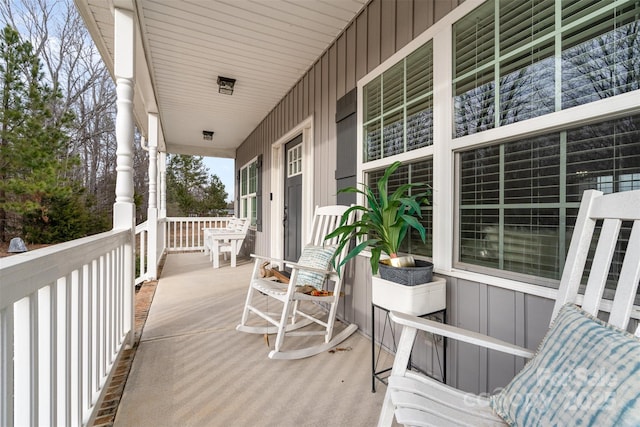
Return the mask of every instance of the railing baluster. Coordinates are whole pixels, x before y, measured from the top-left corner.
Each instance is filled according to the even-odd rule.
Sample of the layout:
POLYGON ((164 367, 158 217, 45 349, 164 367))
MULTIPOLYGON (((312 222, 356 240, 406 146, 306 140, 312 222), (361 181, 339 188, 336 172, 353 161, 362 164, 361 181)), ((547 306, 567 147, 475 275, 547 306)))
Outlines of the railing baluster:
POLYGON ((14 304, 10 304, 4 308, 0 308, 0 378, 4 379, 0 383, 0 425, 11 426, 14 418, 14 407, 12 398, 14 387, 14 360, 13 355, 15 354, 14 339, 14 304))
POLYGON ((51 286, 46 286, 39 289, 37 298, 38 324, 37 328, 38 336, 37 348, 38 358, 37 362, 38 366, 38 419, 40 424, 46 424, 51 418, 51 410, 52 362, 51 357, 52 353, 51 340, 51 286))
MULTIPOLYGON (((21 379, 14 382, 13 396, 14 398, 14 417, 15 425, 30 425, 33 423, 31 406, 32 402, 32 366, 30 322, 30 297, 27 296, 14 304, 14 319, 15 319, 13 336, 14 340, 14 354, 13 358, 14 364, 14 372, 15 378, 21 379)), ((10 419, 10 425, 13 425, 10 419)))
POLYGON ((70 279, 70 298, 71 306, 70 304, 71 319, 70 330, 71 334, 70 338, 71 348, 70 356, 71 376, 71 394, 72 404, 71 415, 72 425, 76 426, 80 425, 82 420, 81 375, 81 350, 82 346, 81 337, 81 290, 80 271, 76 269, 72 273, 70 279))

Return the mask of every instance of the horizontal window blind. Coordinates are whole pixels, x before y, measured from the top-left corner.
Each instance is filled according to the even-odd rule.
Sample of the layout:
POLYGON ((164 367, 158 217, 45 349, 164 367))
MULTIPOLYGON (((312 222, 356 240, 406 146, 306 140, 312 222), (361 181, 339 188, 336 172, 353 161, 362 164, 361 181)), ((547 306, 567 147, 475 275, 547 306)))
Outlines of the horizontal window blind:
POLYGON ((640 2, 634 0, 622 1, 583 1, 561 0, 519 1, 502 0, 486 2, 473 12, 454 24, 453 38, 454 52, 453 86, 454 98, 454 138, 551 113, 555 111, 640 89, 640 8, 640 2), (560 20, 555 18, 556 10, 561 12, 560 20))
MULTIPOLYGON (((455 52, 454 53, 454 82, 467 78, 481 71, 485 67, 492 67, 492 63, 495 59, 494 52, 495 47, 494 20, 495 22, 493 5, 486 5, 480 7, 460 20, 454 25, 453 32, 455 52)), ((455 96, 466 92, 465 88, 461 88, 456 84, 455 96)))
POLYGON ((528 204, 555 203, 559 202, 560 160, 560 150, 559 139, 557 135, 551 135, 521 140, 504 145, 504 176, 502 180, 504 184, 504 203, 511 204, 528 204))
MULTIPOLYGON (((596 189, 606 193, 640 189, 640 116, 632 116, 545 135, 469 150, 459 154, 459 262, 476 266, 493 268, 506 272, 559 280, 583 192, 588 189, 596 189)), ((617 250, 609 281, 610 287, 616 282, 625 249, 623 244, 617 250)), ((623 228, 623 237, 628 240, 629 229, 623 228)))
POLYGON ((555 28, 555 0, 529 1, 522 1, 500 0, 500 16, 499 20, 500 38, 499 44, 500 50, 500 54, 504 55, 532 42, 537 39, 551 34, 555 28))
POLYGON ((611 0, 562 0, 562 21, 563 25, 571 24, 602 9, 611 4, 611 0))
POLYGON ((383 85, 383 107, 385 113, 391 112, 397 109, 403 105, 404 101, 404 63, 400 62, 385 72, 384 71, 382 79, 383 85))
POLYGON ((562 107, 567 108, 639 89, 640 85, 640 23, 640 2, 609 11, 606 15, 599 15, 580 24, 563 34, 562 69, 562 107))
POLYGON ((371 161, 392 156, 433 144, 433 43, 429 41, 367 84, 363 89, 364 113, 363 133, 364 137, 364 162, 371 161))
MULTIPOLYGON (((392 194, 395 191, 402 185, 409 183, 424 183, 431 187, 433 179, 433 163, 431 159, 425 159, 414 162, 404 164, 395 171, 391 176, 388 182, 388 194, 392 194)), ((401 248, 401 252, 424 256, 432 256, 433 217, 431 204, 427 206, 422 206, 422 223, 426 231, 426 241, 424 244, 418 232, 412 230, 401 248)), ((376 196, 380 195, 376 184, 384 174, 384 169, 368 171, 366 180, 367 184, 376 196)), ((432 200, 431 195, 427 196, 430 204, 432 200)))
POLYGON ((382 90, 381 85, 382 77, 379 76, 364 87, 363 91, 364 107, 364 121, 368 122, 381 116, 382 101, 381 98, 382 90))
POLYGON ((624 191, 639 188, 638 173, 640 173, 640 117, 636 116, 608 122, 581 127, 567 132, 566 165, 566 185, 567 201, 576 203, 580 201, 583 191, 587 189, 597 189, 606 193, 624 191))
POLYGON ((255 193, 257 189, 257 166, 255 162, 252 162, 248 169, 248 185, 249 189, 248 192, 251 193, 255 193))

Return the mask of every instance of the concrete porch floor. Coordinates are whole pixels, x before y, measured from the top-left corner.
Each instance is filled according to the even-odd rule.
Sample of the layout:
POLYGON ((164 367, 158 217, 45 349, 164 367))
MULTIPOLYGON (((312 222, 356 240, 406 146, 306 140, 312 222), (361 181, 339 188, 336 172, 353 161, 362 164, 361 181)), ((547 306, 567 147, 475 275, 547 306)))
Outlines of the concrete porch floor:
MULTIPOLYGON (((237 268, 232 268, 224 261, 221 269, 213 270, 206 255, 200 253, 168 254, 116 415, 115 426, 372 426, 376 424, 386 388, 378 382, 377 393, 371 393, 371 342, 357 332, 338 346, 349 351, 326 352, 306 359, 288 361, 267 359, 269 350, 263 336, 238 332, 234 328, 239 322, 253 263, 248 259, 239 259, 237 268)), ((290 337, 293 341, 307 338, 290 337)))

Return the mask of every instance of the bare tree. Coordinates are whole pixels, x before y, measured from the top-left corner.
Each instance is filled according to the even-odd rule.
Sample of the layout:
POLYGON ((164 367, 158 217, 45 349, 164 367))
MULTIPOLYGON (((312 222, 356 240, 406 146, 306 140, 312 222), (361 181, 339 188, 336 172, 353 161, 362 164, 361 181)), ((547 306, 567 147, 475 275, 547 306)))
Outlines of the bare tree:
MULTIPOLYGON (((115 130, 116 98, 115 85, 72 0, 0 0, 0 17, 19 31, 23 37, 32 43, 35 52, 42 61, 45 74, 53 89, 59 89, 64 97, 53 108, 54 115, 61 116, 69 112, 74 114, 73 126, 67 130, 71 137, 66 160, 80 158, 79 164, 70 164, 66 169, 67 177, 81 183, 85 189, 88 203, 92 205, 94 210, 109 216, 114 200, 116 152, 115 130)), ((141 185, 146 183, 147 157, 136 143, 134 158, 134 167, 136 171, 136 190, 139 194, 145 192, 141 185)), ((142 208, 146 203, 140 202, 137 207, 142 208)))

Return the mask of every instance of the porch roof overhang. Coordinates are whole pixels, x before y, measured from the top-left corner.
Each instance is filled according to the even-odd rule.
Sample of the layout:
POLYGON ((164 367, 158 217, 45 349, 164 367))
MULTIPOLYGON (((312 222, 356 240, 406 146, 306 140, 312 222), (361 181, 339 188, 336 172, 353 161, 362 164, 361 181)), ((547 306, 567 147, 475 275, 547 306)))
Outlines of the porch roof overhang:
POLYGON ((364 7, 368 0, 215 0, 208 1, 185 0, 74 0, 101 55, 112 75, 114 68, 114 7, 133 10, 136 24, 135 64, 136 68, 134 110, 136 122, 143 135, 148 135, 148 113, 158 113, 161 129, 158 144, 162 152, 229 158, 235 158, 236 149, 316 61, 364 7), (217 76, 237 79, 232 96, 218 93, 217 76), (214 131, 213 140, 203 140, 203 130, 214 131))

